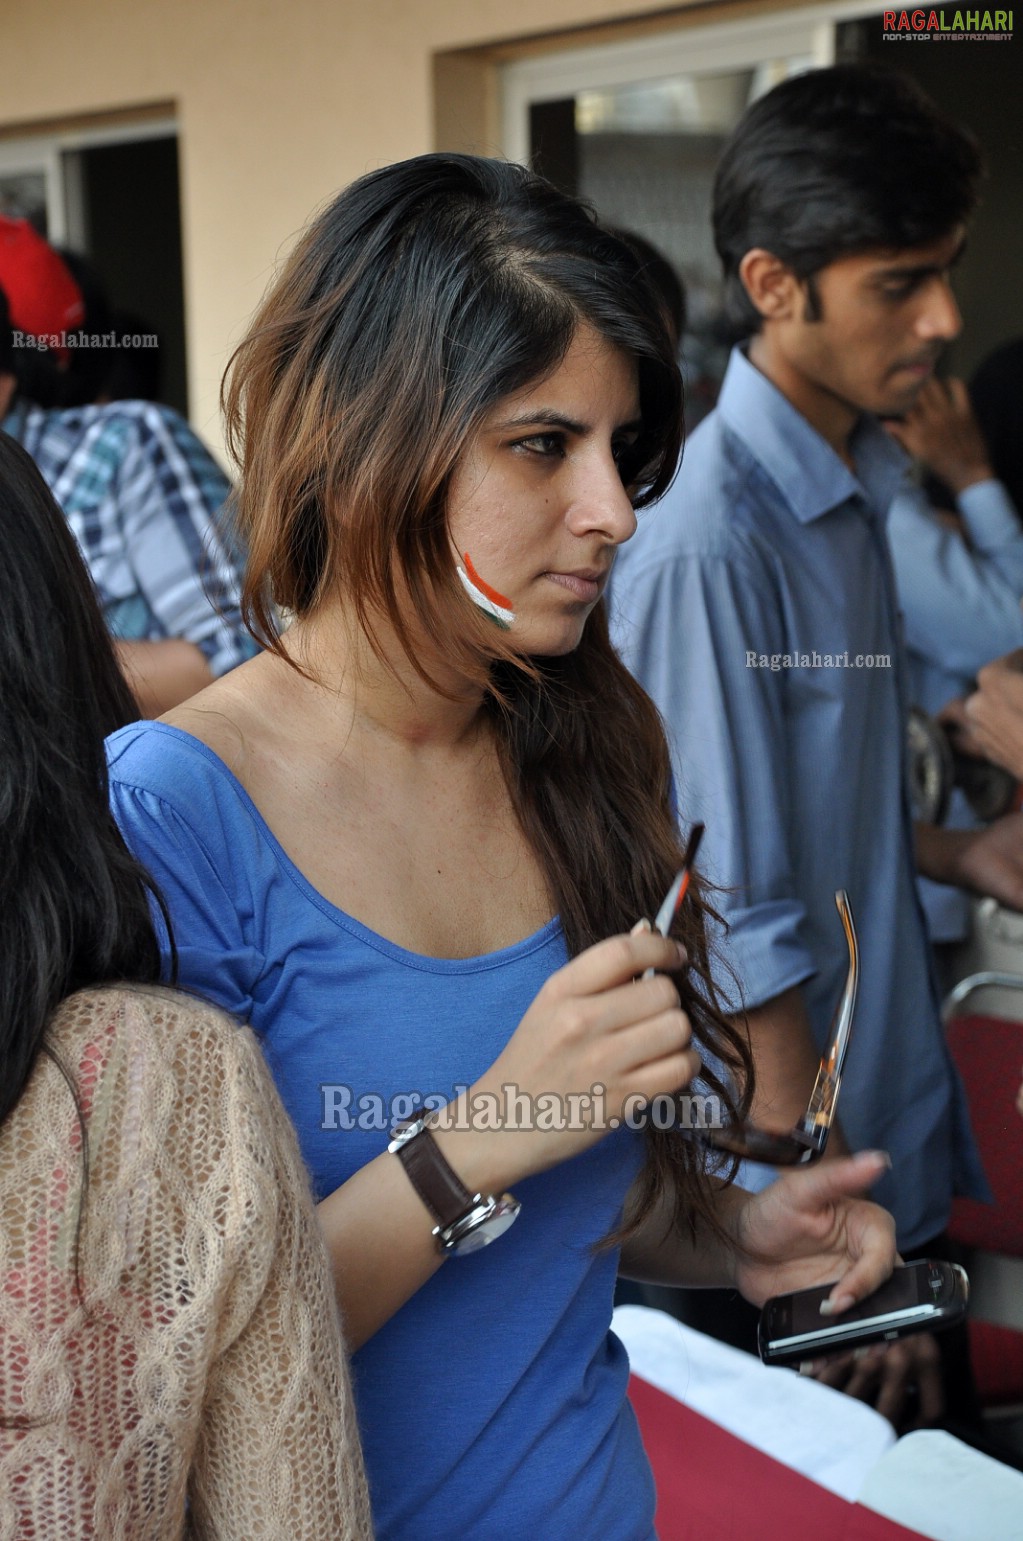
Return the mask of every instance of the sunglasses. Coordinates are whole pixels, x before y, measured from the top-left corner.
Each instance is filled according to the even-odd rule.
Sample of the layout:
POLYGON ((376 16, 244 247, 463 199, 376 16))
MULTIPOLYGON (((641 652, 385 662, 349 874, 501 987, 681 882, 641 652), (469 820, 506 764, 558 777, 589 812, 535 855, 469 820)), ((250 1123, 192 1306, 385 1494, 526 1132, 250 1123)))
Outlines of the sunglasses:
MULTIPOLYGON (((747 1122, 700 1130, 700 1138, 714 1148, 749 1161, 781 1166, 790 1166, 814 1161, 822 1157, 832 1127, 851 1030, 859 977, 859 951, 851 909, 846 891, 838 890, 834 898, 847 942, 849 963, 846 981, 807 1109, 801 1120, 788 1132, 769 1131, 747 1122)), ((689 888, 691 864, 703 832, 703 825, 695 825, 680 868, 653 925, 655 929, 665 935, 689 888)))
MULTIPOLYGON (((683 864, 676 874, 653 923, 653 930, 667 937, 673 920, 689 889, 692 868, 705 828, 704 823, 696 823, 692 828, 683 857, 683 864)), ((644 972, 643 978, 652 978, 655 972, 652 967, 644 972)))

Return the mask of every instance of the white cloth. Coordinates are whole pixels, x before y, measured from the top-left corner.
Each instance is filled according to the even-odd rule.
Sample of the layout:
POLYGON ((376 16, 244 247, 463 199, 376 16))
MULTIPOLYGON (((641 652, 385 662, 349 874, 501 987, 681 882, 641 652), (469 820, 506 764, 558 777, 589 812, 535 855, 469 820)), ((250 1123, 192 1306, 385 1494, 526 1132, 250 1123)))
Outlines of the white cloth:
POLYGON ((752 1356, 705 1336, 662 1312, 628 1304, 614 1310, 613 1330, 626 1346, 633 1372, 752 1446, 849 1501, 856 1501, 868 1473, 895 1443, 895 1433, 887 1420, 867 1405, 790 1370, 766 1366, 752 1356))
POLYGON ((870 1472, 858 1497, 859 1503, 934 1541, 1023 1541, 1023 1475, 965 1445, 947 1433, 934 1429, 904 1435, 870 1472))

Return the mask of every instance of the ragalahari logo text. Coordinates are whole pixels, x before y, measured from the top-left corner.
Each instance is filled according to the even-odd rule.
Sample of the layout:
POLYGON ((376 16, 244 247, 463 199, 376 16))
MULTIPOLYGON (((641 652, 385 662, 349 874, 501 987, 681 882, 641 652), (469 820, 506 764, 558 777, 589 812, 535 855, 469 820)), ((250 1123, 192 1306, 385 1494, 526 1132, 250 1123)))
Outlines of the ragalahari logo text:
POLYGON ((1006 42, 1012 40, 1013 14, 1012 10, 951 10, 915 9, 910 11, 884 11, 883 16, 883 35, 885 41, 943 41, 947 42, 976 41, 1006 42))

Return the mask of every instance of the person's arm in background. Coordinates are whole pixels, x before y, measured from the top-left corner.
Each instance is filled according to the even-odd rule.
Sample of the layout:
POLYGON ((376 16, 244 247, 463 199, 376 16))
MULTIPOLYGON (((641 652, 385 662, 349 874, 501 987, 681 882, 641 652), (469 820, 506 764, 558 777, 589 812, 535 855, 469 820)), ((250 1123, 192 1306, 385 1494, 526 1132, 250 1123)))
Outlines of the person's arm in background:
POLYGON ((993 761, 1023 781, 1023 648, 991 662, 978 673, 977 690, 963 702, 951 703, 942 716, 954 729, 957 743, 964 751, 993 761))
MULTIPOLYGON (((757 1077, 754 1120, 773 1130, 788 1130, 805 1116, 808 1099, 820 1065, 820 1055, 815 1045, 801 989, 796 986, 746 1013, 745 1019, 754 1051, 757 1077)), ((825 1159, 846 1154, 849 1148, 837 1122, 831 1131, 825 1159)))
MULTIPOLYGON (((953 531, 944 528, 925 506, 905 495, 896 500, 889 523, 889 535, 910 648, 952 673, 979 674, 994 656, 1023 645, 1023 537, 1018 516, 1005 490, 993 477, 986 446, 962 382, 930 380, 921 391, 915 406, 901 422, 888 425, 893 437, 953 490, 973 549, 953 531)), ((916 831, 917 864, 924 877, 994 898, 1013 909, 1023 909, 1023 829, 1017 816, 1010 815, 977 832, 918 825, 916 831)))
POLYGON ((1007 908, 1023 912, 1023 821, 1018 813, 1009 813, 978 830, 947 829, 921 823, 915 826, 916 861, 919 872, 935 882, 958 887, 982 897, 991 897, 1007 908))
POLYGON ((1023 645, 1023 530, 1001 483, 990 481, 976 484, 960 501, 970 542, 941 522, 922 489, 908 483, 894 498, 889 514, 887 529, 909 651, 950 673, 972 678, 988 660, 1023 645))
POLYGON ((149 611, 165 639, 190 643, 201 652, 214 679, 253 655, 257 649, 242 620, 240 605, 242 559, 231 547, 220 523, 230 484, 186 422, 168 408, 151 405, 135 421, 136 435, 125 453, 118 474, 116 492, 124 552, 149 611))
MULTIPOLYGON (((917 865, 922 873, 936 881, 957 886, 980 895, 993 897, 1008 908, 1023 912, 1023 821, 1018 813, 1010 813, 977 831, 959 831, 920 824, 916 826, 917 865)), ((965 752, 991 760, 1023 779, 1023 649, 986 665, 978 674, 978 690, 964 701, 949 703, 941 717, 951 728, 958 746, 965 752)))
POLYGON ((921 488, 907 484, 891 505, 887 528, 910 650, 950 673, 972 676, 991 659, 1023 644, 1023 526, 1005 488, 993 476, 984 442, 961 381, 926 383, 915 406, 902 422, 889 424, 889 430, 909 452, 954 492, 966 538, 943 522, 921 488))
POLYGON ((194 643, 177 638, 158 641, 127 641, 115 640, 114 645, 121 669, 139 705, 141 716, 155 718, 193 696, 212 682, 213 676, 207 658, 194 643))
MULTIPOLYGON (((786 848, 788 793, 784 756, 785 730, 780 674, 747 665, 746 651, 785 653, 786 637, 763 572, 743 571, 737 558, 662 559, 657 551, 616 566, 612 584, 611 608, 615 646, 660 710, 670 742, 681 820, 706 822, 700 868, 721 890, 711 900, 729 920, 727 955, 747 999, 759 1002, 746 1016, 758 1076, 754 1118, 776 1129, 790 1128, 804 1115, 820 1062, 799 985, 816 970, 798 935, 804 907, 791 894, 789 853, 786 848)), ((833 1131, 829 1154, 845 1153, 841 1132, 833 1131)))

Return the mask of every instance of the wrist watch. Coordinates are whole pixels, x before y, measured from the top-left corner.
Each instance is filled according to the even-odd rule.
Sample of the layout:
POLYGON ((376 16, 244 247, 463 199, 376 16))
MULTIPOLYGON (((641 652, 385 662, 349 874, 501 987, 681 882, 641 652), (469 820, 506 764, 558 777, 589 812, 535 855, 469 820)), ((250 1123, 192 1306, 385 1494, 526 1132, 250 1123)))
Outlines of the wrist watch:
POLYGON ((427 1124, 424 1114, 402 1125, 387 1147, 389 1152, 397 1155, 417 1193, 437 1222, 433 1231, 439 1250, 446 1255, 463 1256, 487 1246, 510 1227, 520 1211, 520 1203, 507 1192, 500 1197, 471 1193, 458 1178, 444 1157, 427 1124))

